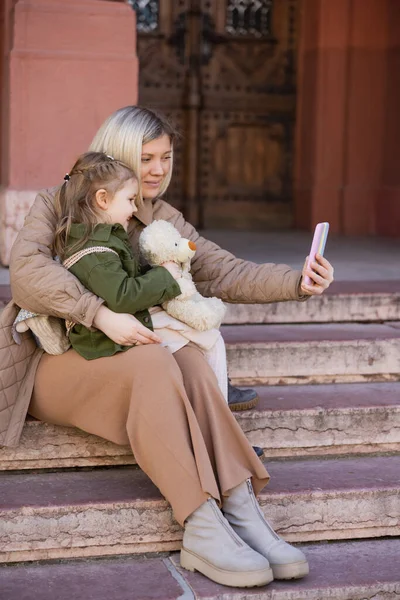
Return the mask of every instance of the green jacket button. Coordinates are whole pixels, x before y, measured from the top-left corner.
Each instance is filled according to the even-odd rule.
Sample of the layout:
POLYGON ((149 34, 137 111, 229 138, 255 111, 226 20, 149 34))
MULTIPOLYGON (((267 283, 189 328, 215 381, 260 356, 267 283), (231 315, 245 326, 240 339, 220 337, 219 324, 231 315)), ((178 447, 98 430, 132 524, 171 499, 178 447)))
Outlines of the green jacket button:
POLYGON ((143 319, 145 323, 149 323, 150 322, 150 318, 147 316, 145 317, 143 318, 145 319, 143 319))

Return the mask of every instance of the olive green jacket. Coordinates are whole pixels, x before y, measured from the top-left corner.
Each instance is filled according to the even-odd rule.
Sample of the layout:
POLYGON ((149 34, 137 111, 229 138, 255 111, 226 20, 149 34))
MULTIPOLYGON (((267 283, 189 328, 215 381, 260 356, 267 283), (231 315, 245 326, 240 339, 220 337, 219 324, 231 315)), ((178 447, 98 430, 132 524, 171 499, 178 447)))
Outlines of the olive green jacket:
MULTIPOLYGON (((97 224, 82 249, 97 246, 107 247, 116 252, 96 252, 82 257, 69 269, 87 289, 105 301, 106 306, 115 312, 132 314, 145 326, 152 329, 151 318, 148 309, 173 298, 181 293, 179 285, 164 267, 147 268, 141 266, 134 256, 128 236, 121 224, 97 224)), ((70 332, 70 340, 73 348, 87 360, 111 355, 129 348, 115 343, 99 330, 90 329, 81 324, 76 324, 70 332)), ((86 234, 84 224, 72 224, 66 247, 71 247, 86 234)))

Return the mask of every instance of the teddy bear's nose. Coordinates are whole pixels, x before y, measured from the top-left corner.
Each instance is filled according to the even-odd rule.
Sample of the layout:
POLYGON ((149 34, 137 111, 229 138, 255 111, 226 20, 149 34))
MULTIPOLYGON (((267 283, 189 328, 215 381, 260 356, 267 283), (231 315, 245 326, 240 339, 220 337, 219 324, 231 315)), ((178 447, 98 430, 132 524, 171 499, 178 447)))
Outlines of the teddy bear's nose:
POLYGON ((196 249, 196 244, 194 242, 190 241, 188 243, 189 248, 193 251, 197 250, 196 249))

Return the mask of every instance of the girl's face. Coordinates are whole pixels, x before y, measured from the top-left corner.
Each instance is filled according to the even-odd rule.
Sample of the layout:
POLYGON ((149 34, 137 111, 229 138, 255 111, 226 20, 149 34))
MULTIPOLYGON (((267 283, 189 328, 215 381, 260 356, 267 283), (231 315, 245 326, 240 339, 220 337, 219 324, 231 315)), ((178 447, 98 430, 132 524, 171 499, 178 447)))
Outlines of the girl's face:
POLYGON ((147 143, 142 146, 141 165, 141 178, 142 194, 143 198, 155 198, 159 193, 161 184, 169 172, 171 167, 172 149, 170 137, 166 134, 147 143))
POLYGON ((136 201, 138 190, 138 184, 136 179, 129 179, 124 184, 114 195, 111 199, 105 190, 99 190, 96 194, 96 198, 99 205, 105 213, 107 222, 110 222, 114 224, 119 223, 127 230, 129 220, 137 210, 136 201), (101 193, 105 191, 105 195, 101 193))

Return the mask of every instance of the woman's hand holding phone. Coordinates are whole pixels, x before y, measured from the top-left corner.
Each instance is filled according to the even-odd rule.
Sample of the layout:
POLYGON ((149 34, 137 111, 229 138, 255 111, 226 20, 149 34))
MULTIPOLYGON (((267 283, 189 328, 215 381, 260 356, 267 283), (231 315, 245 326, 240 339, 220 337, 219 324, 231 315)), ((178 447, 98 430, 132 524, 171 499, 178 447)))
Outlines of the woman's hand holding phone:
POLYGON ((334 279, 333 275, 334 273, 334 269, 327 259, 317 253, 315 261, 311 262, 310 267, 307 266, 308 264, 309 257, 307 257, 302 272, 301 291, 306 295, 321 295, 330 285, 334 279), (305 283, 305 277, 309 277, 314 283, 312 285, 305 283))
POLYGON ((333 266, 323 256, 329 228, 329 223, 320 223, 316 226, 309 257, 306 258, 302 273, 301 290, 304 294, 311 295, 321 295, 329 286, 333 280, 333 266))

